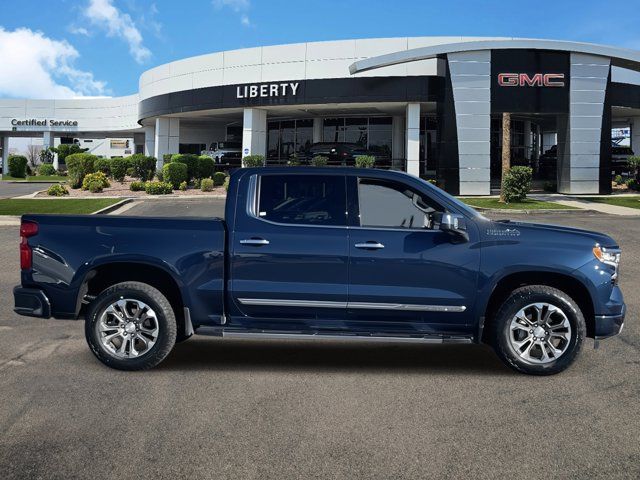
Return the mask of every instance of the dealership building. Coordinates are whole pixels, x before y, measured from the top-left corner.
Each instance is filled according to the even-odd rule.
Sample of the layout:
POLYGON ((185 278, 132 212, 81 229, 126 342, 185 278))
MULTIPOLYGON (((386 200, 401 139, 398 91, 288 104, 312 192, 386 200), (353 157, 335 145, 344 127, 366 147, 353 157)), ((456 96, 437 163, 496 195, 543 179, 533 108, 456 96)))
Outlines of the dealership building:
POLYGON ((512 165, 531 165, 536 181, 548 183, 562 193, 579 194, 609 193, 611 189, 612 142, 626 141, 633 151, 640 153, 640 51, 576 42, 509 38, 407 37, 397 38, 345 40, 259 47, 207 54, 158 66, 141 74, 138 93, 116 98, 47 100, 0 99, 0 136, 5 169, 11 137, 41 137, 45 146, 75 141, 92 150, 91 144, 111 142, 106 157, 139 152, 161 159, 169 153, 199 153, 215 141, 241 141, 243 155, 258 154, 266 156, 267 165, 282 165, 317 142, 353 142, 377 155, 379 167, 399 169, 434 180, 451 194, 487 195, 500 184, 501 118, 504 111, 511 114, 512 165), (612 138, 612 130, 627 132, 627 138, 612 138))

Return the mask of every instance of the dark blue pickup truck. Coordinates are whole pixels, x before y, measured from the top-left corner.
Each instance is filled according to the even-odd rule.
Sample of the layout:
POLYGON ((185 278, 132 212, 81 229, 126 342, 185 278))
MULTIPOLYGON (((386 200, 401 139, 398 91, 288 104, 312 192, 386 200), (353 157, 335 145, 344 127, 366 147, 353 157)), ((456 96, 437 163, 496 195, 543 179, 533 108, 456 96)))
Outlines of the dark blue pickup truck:
POLYGON ((601 339, 621 332, 626 308, 618 285, 619 247, 610 236, 572 228, 489 220, 441 190, 416 177, 399 172, 345 168, 285 167, 237 170, 231 177, 224 219, 23 215, 21 229, 21 285, 14 289, 15 311, 22 315, 63 319, 85 318, 86 339, 96 357, 110 367, 132 371, 153 367, 167 356, 177 341, 184 341, 194 333, 240 338, 338 338, 351 340, 438 343, 489 343, 508 366, 529 374, 551 374, 564 370, 574 361, 586 337, 601 339))

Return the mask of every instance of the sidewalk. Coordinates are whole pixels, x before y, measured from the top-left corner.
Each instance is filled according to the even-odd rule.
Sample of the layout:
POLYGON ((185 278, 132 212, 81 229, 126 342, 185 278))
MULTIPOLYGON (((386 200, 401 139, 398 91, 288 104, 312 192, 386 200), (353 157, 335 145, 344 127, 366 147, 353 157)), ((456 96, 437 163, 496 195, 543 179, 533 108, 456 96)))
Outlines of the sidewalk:
POLYGON ((640 209, 611 205, 584 200, 579 197, 575 197, 559 194, 532 194, 528 196, 533 199, 552 202, 567 206, 609 214, 624 216, 640 216, 640 209))

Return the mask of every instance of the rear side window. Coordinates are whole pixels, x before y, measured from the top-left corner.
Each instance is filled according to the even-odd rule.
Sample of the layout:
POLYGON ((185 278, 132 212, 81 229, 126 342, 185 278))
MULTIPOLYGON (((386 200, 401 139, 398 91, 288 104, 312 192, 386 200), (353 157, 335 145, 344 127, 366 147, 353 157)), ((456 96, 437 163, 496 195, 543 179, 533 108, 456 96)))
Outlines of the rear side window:
POLYGON ((311 225, 338 226, 346 226, 346 196, 345 177, 340 175, 262 175, 260 181, 258 209, 257 213, 260 218, 279 223, 311 225))
POLYGON ((360 220, 360 225, 364 227, 420 229, 434 229, 434 213, 438 211, 443 212, 443 208, 428 197, 406 185, 398 182, 385 180, 360 178, 358 184, 358 189, 360 220))

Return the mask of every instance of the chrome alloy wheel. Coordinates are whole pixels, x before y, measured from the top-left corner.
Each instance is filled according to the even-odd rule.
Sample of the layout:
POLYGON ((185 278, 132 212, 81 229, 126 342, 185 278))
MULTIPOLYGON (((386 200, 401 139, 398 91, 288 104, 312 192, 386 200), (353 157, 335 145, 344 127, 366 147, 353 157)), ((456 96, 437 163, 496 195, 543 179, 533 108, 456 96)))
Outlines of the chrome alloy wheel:
POLYGON ((509 340, 512 348, 524 361, 536 364, 545 364, 557 360, 567 349, 570 343, 572 332, 570 323, 562 309, 548 303, 534 303, 526 306, 517 312, 510 323, 509 332, 509 340))
POLYGON ((96 327, 101 344, 108 352, 117 357, 123 359, 138 357, 149 352, 156 342, 159 334, 159 325, 156 314, 150 306, 139 300, 121 298, 107 307, 101 315, 96 327))

